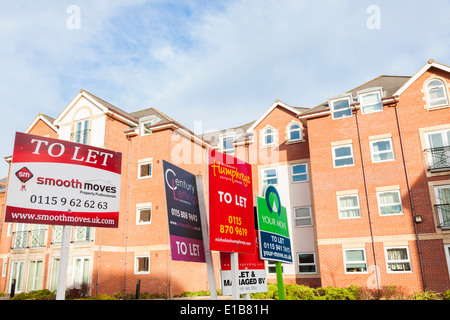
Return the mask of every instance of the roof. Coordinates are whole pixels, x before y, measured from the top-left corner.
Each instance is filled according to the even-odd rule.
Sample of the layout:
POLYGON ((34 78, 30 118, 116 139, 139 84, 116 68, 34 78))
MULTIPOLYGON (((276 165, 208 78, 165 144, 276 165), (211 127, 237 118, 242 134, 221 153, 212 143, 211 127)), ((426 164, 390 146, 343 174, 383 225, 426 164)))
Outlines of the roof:
MULTIPOLYGON (((345 94, 351 94, 355 99, 358 92, 366 89, 373 88, 383 88, 383 97, 389 97, 394 95, 398 89, 402 87, 412 77, 408 76, 403 76, 381 75, 369 81, 350 90, 345 92, 345 94)), ((328 105, 328 101, 326 101, 302 113, 300 117, 307 117, 318 114, 329 113, 330 110, 328 105)))
POLYGON ((220 137, 228 135, 233 135, 235 139, 235 142, 241 142, 252 137, 253 131, 256 126, 265 118, 277 107, 281 107, 298 115, 310 108, 294 107, 286 104, 277 99, 257 120, 247 123, 243 125, 232 128, 225 129, 217 131, 205 133, 202 135, 202 139, 208 143, 213 146, 217 146, 220 141, 220 137))

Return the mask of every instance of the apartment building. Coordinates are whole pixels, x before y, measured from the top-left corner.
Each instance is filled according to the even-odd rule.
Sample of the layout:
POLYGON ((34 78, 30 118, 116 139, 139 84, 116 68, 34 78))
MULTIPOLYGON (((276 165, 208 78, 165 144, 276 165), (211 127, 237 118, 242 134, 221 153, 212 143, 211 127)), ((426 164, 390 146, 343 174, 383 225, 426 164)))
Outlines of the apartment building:
POLYGON ((322 104, 303 113, 299 117, 308 127, 310 150, 312 185, 314 197, 316 229, 322 285, 344 286, 355 285, 377 288, 388 285, 399 285, 410 291, 427 290, 443 291, 450 288, 449 265, 450 226, 449 221, 450 168, 449 159, 450 117, 449 100, 450 68, 431 60, 412 77, 380 76, 358 87, 330 98, 322 104))
MULTIPOLYGON (((153 108, 128 113, 87 92, 82 90, 55 119, 40 114, 24 132, 79 142, 122 152, 122 177, 119 225, 118 229, 74 227, 70 252, 68 286, 75 286, 87 281, 92 293, 134 292, 137 279, 141 280, 141 291, 174 294, 187 290, 209 290, 205 264, 171 261, 161 160, 167 160, 195 174, 206 176, 205 150, 212 148, 236 156, 252 165, 254 195, 262 195, 266 185, 275 185, 286 208, 293 252, 293 264, 283 264, 284 281, 307 285, 344 287, 352 285, 374 288, 390 285, 402 286, 409 291, 427 290, 444 291, 450 288, 450 67, 431 60, 412 76, 380 76, 344 93, 337 92, 321 104, 312 108, 293 107, 277 100, 255 120, 238 127, 196 135, 173 119, 153 108)), ((9 292, 12 279, 16 279, 16 292, 44 288, 55 289, 61 241, 61 227, 3 223, 5 189, 0 185, 1 224, 0 229, 0 291, 9 292)), ((266 266, 269 281, 275 281, 275 266, 269 261, 266 266)), ((219 284, 219 259, 215 253, 216 284, 219 284)))
MULTIPOLYGON (((130 293, 135 291, 137 280, 141 281, 141 291, 171 295, 188 290, 209 290, 206 264, 171 261, 162 169, 162 159, 172 162, 193 173, 205 176, 206 166, 200 161, 194 163, 192 151, 202 154, 207 145, 186 128, 166 115, 153 108, 128 113, 85 91, 81 90, 62 112, 54 119, 40 113, 25 131, 27 133, 52 137, 114 150, 122 152, 122 171, 119 228, 72 227, 68 273, 68 287, 78 286, 84 282, 89 284, 91 294, 123 292, 130 293)), ((0 234, 0 291, 10 292, 12 280, 16 279, 16 293, 45 288, 55 291, 61 246, 62 227, 56 226, 4 223, 4 204, 3 202, 0 234)), ((0 199, 4 202, 4 192, 0 199)))

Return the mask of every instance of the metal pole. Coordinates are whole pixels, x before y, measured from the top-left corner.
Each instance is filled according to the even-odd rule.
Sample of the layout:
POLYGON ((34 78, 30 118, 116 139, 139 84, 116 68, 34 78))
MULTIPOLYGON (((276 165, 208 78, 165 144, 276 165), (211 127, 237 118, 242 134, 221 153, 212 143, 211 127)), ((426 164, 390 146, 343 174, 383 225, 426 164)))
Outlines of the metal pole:
POLYGON ((70 242, 71 226, 63 226, 63 230, 62 239, 60 259, 59 265, 58 278, 57 287, 56 300, 65 300, 65 294, 67 283, 67 276, 68 262, 70 246, 70 242))
POLYGON ((239 281, 239 268, 238 257, 238 253, 233 252, 230 254, 231 262, 231 267, 232 287, 232 300, 240 300, 239 281))
POLYGON ((217 300, 217 293, 212 256, 209 245, 209 233, 208 226, 206 209, 206 205, 203 186, 202 177, 201 175, 196 175, 197 196, 198 196, 200 216, 202 229, 202 233, 205 253, 205 258, 207 266, 208 279, 210 291, 210 295, 212 300, 217 300))
POLYGON ((279 300, 285 300, 285 294, 283 280, 282 271, 282 267, 281 262, 276 262, 276 268, 277 280, 278 292, 279 300))

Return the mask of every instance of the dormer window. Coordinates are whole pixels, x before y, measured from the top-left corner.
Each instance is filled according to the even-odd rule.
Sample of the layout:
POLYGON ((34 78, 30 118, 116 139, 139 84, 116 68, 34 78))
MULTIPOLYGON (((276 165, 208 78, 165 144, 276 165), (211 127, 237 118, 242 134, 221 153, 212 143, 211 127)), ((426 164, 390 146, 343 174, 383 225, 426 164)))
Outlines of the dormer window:
POLYGON ((235 153, 234 142, 234 136, 223 136, 225 137, 221 137, 221 152, 228 154, 233 154, 235 153))
POLYGON ((375 90, 377 91, 372 91, 363 93, 359 93, 359 97, 360 105, 362 112, 362 114, 366 114, 381 111, 383 110, 383 106, 381 101, 382 97, 381 94, 381 90, 375 90))
POLYGON ((446 87, 443 81, 439 79, 434 79, 430 81, 429 82, 426 87, 427 93, 428 103, 431 108, 435 107, 439 107, 444 105, 448 105, 448 99, 446 91, 446 87))
POLYGON ((332 118, 335 119, 343 118, 351 116, 352 112, 350 106, 350 96, 346 96, 348 97, 343 97, 334 99, 330 99, 329 104, 330 108, 332 112, 332 118))
POLYGON ((151 120, 146 122, 142 122, 141 125, 141 134, 144 135, 151 134, 152 132, 150 128, 152 124, 151 120))

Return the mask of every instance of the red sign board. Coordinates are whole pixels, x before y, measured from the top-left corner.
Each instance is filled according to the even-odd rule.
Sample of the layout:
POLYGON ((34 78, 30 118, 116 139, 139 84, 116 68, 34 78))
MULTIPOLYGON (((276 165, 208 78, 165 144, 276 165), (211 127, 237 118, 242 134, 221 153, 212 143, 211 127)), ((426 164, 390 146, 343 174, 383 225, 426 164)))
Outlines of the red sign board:
POLYGON ((218 251, 256 254, 256 248, 254 236, 254 216, 252 182, 251 165, 231 156, 214 150, 210 150, 208 162, 209 170, 209 197, 210 219, 210 249, 218 251))
POLYGON ((67 141, 17 132, 16 134, 11 166, 11 176, 8 182, 8 188, 5 221, 10 222, 55 225, 65 225, 118 228, 118 223, 120 200, 121 166, 122 153, 67 141))

